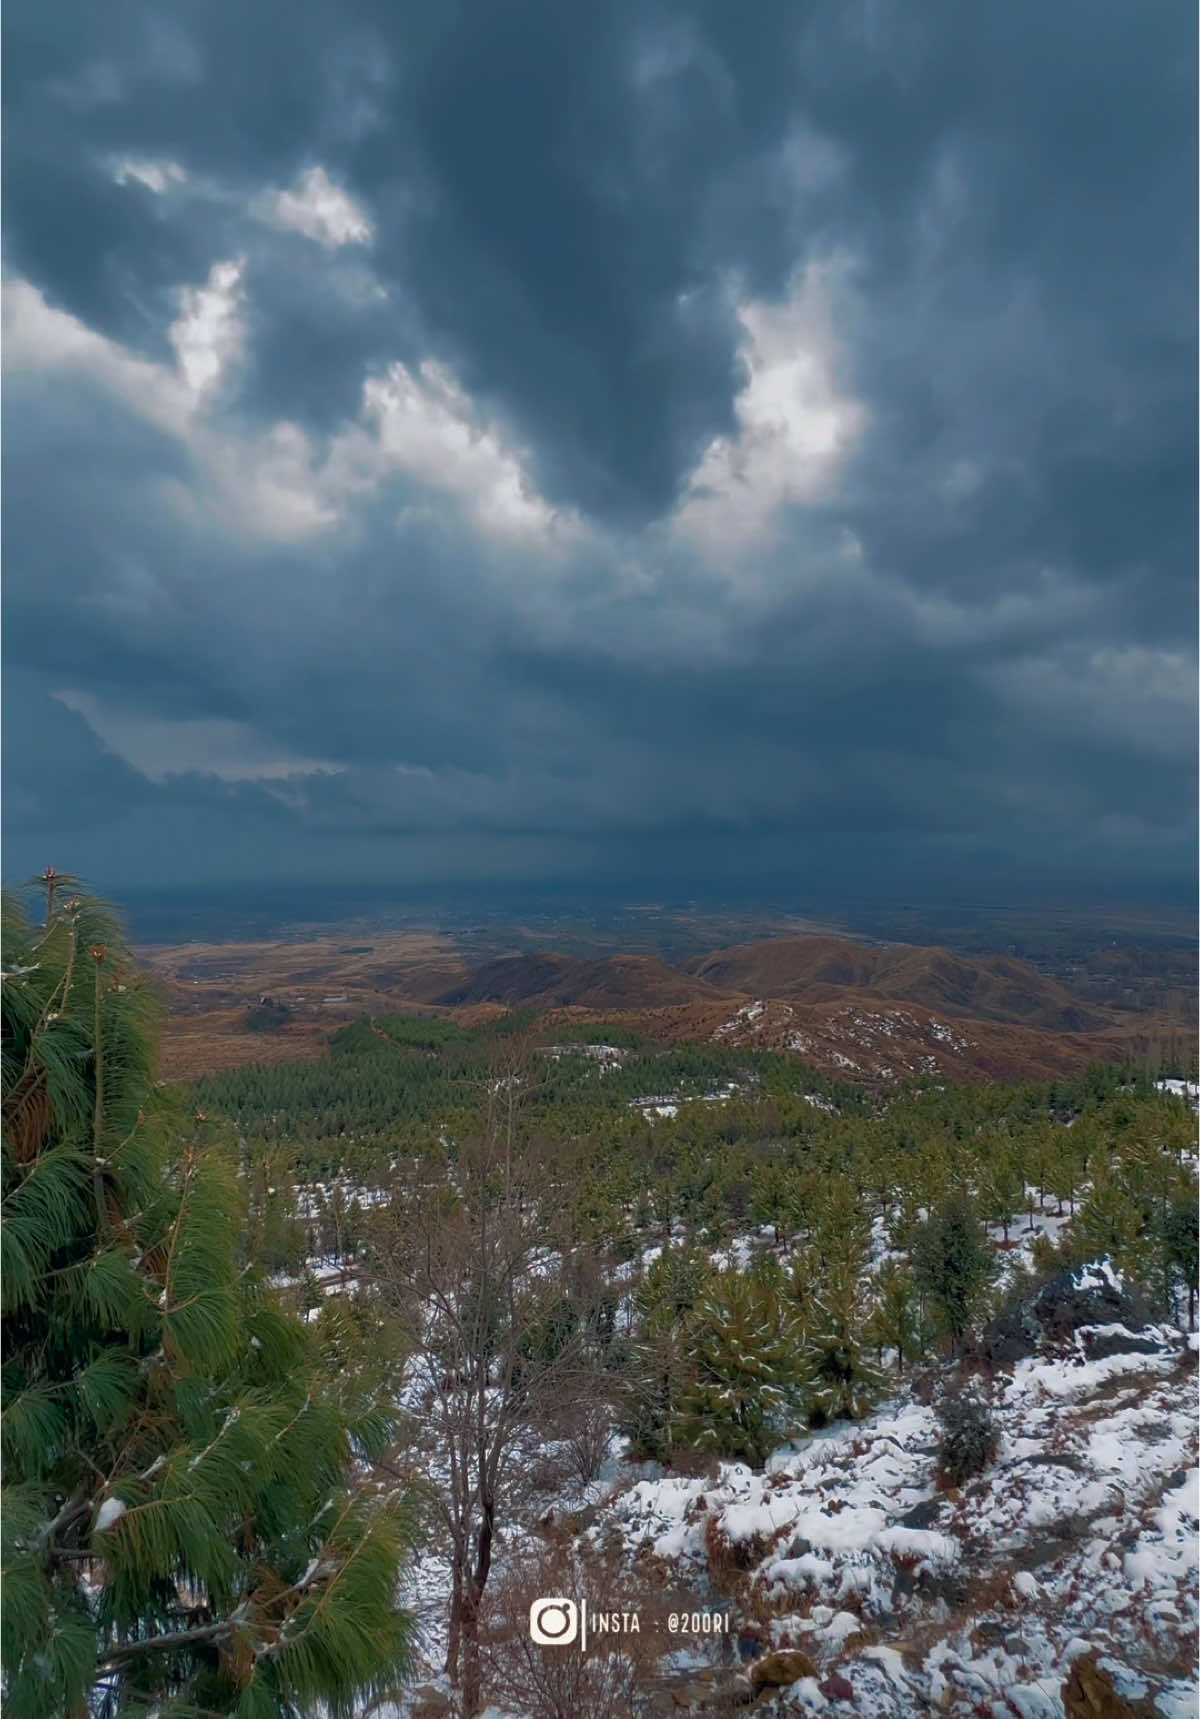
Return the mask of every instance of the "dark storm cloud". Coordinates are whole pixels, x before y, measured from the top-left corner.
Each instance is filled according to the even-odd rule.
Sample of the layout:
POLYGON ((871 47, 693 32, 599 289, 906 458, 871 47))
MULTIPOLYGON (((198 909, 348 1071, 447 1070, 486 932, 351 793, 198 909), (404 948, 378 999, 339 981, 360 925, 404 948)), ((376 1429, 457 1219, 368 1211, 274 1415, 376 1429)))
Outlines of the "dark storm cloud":
POLYGON ((5 391, 8 657, 24 670, 9 730, 9 835, 22 862, 53 835, 120 882, 183 856, 196 873, 306 875, 678 867, 932 878, 954 864, 1154 881, 1190 869, 1192 592, 1195 562, 1194 29, 1177 10, 1084 6, 697 4, 156 7, 9 8, 6 271, 42 295, 5 391), (777 424, 785 367, 755 396, 747 384, 813 338, 848 435, 841 467, 797 491, 777 424), (238 260, 232 345, 206 322, 189 397, 176 399, 184 289, 238 260), (722 435, 750 462, 716 494, 723 532, 681 529, 700 457, 722 435), (829 259, 840 259, 821 332, 780 333, 769 318, 829 259), (399 363, 419 395, 385 454, 362 395, 399 363), (315 169, 341 214, 295 213, 315 169), (520 503, 517 448, 537 495, 520 503), (544 524, 555 507, 566 521, 565 549, 544 524), (84 329, 112 344, 77 352, 84 329))

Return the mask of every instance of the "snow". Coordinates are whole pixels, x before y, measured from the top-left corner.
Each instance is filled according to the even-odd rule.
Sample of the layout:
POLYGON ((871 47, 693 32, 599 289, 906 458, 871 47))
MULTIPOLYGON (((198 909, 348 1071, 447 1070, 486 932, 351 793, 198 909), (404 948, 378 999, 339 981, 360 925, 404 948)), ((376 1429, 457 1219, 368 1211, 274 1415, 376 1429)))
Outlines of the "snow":
POLYGON ((114 1497, 108 1497, 102 1502, 95 1521, 95 1532, 102 1532, 108 1530, 125 1514, 127 1507, 123 1501, 114 1497))
MULTIPOLYGON (((1189 1352, 1180 1334, 1165 1332, 1162 1355, 1032 1358, 992 1384, 990 1405, 1001 1432, 1000 1454, 990 1469, 959 1492, 938 1492, 934 1469, 940 1428, 932 1409, 902 1396, 856 1426, 839 1425, 775 1454, 762 1474, 728 1463, 711 1479, 666 1474, 636 1482, 612 1500, 593 1532, 599 1540, 616 1532, 630 1560, 651 1555, 678 1581, 704 1582, 714 1546, 744 1572, 743 1604, 781 1646, 797 1643, 852 1682, 856 1710, 875 1719, 902 1719, 932 1707, 1064 1719, 1060 1691, 1070 1661, 1082 1653, 1103 1652, 1123 1687, 1153 1686, 1162 1715, 1194 1710, 1193 1687, 1163 1671, 1195 1641, 1200 1524, 1193 1380, 1179 1373, 1179 1356, 1189 1352), (864 1635, 906 1641, 916 1627, 924 1648, 855 1643, 864 1635), (921 1504, 920 1527, 905 1520, 921 1504)), ((807 1710, 789 1690, 790 1710, 807 1710)))
POLYGON ((1154 1083, 1158 1091, 1184 1098, 1195 1108, 1200 1107, 1200 1084, 1180 1079, 1164 1078, 1154 1083))

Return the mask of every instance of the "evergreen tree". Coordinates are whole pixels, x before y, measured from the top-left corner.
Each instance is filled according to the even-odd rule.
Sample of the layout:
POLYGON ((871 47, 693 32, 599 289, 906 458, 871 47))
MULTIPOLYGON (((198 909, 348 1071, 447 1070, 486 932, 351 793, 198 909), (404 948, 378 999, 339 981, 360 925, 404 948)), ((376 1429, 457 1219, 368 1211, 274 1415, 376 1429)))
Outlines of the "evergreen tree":
POLYGON ((871 1234, 870 1216, 861 1193, 849 1178, 839 1176, 831 1181, 818 1207, 814 1229, 814 1245, 825 1267, 840 1271, 855 1280, 864 1270, 870 1252, 871 1234))
POLYGON ((867 1353, 857 1278, 844 1267, 830 1271, 816 1292, 806 1348, 806 1381, 809 1418, 816 1426, 838 1419, 862 1419, 882 1386, 882 1377, 867 1353))
POLYGON ((1174 1200, 1162 1219, 1162 1243, 1165 1256, 1169 1288, 1172 1294, 1178 1289, 1186 1291, 1188 1303, 1188 1331, 1195 1331, 1197 1288, 1200 1275, 1200 1234, 1198 1230, 1195 1198, 1174 1200))
POLYGON ((695 1310, 686 1345, 687 1381, 681 1403, 680 1437, 683 1442, 760 1467, 784 1431, 787 1413, 798 1403, 803 1353, 785 1301, 768 1282, 733 1270, 715 1275, 695 1310))
POLYGON ((1096 1179, 1069 1230, 1068 1247, 1073 1257, 1082 1260, 1110 1257, 1119 1270, 1129 1272, 1137 1281, 1146 1281, 1152 1261, 1145 1240, 1145 1213, 1120 1176, 1108 1169, 1096 1179))
POLYGON ((985 1234, 969 1199, 960 1193, 948 1196, 919 1228, 913 1240, 911 1255, 915 1282, 932 1307, 955 1350, 959 1350, 995 1273, 995 1263, 985 1234))
POLYGON ((619 1430, 629 1438, 633 1457, 669 1462, 680 1434, 681 1406, 688 1382, 687 1333, 693 1310, 703 1291, 708 1273, 704 1260, 688 1250, 667 1248, 652 1264, 633 1298, 639 1326, 631 1350, 619 1430))
POLYGON ((917 1291, 911 1275, 889 1260, 881 1268, 875 1281, 873 1302, 866 1328, 866 1338, 876 1348, 878 1361, 882 1363, 884 1351, 895 1353, 897 1374, 902 1376, 905 1363, 917 1360, 923 1351, 924 1335, 920 1321, 917 1291))
POLYGON ((383 1453, 397 1430, 378 1376, 369 1368, 337 1368, 315 1332, 281 1310, 258 1273, 235 1258, 244 1206, 234 1153, 200 1116, 190 1128, 154 1079, 154 1009, 107 911, 62 890, 36 931, 15 902, 4 899, 3 1052, 3 1686, 8 1710, 27 1719, 237 1713, 241 1719, 286 1719, 321 1708, 335 1715, 393 1688, 408 1666, 409 1618, 394 1605, 398 1572, 411 1534, 402 1496, 370 1485, 361 1461, 383 1453))
POLYGON ((1017 1155, 997 1142, 997 1148, 985 1161, 980 1192, 987 1218, 1001 1227, 1004 1241, 1007 1245, 1013 1216, 1020 1209, 1024 1195, 1024 1181, 1017 1155))

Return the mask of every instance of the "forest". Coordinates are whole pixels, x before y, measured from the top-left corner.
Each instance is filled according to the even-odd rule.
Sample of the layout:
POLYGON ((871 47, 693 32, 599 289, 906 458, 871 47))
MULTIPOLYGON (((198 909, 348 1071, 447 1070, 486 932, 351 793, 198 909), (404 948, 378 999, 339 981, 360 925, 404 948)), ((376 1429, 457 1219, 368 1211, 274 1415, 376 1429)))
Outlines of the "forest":
MULTIPOLYGON (((562 1027, 519 1012, 479 1028, 405 1015, 361 1019, 333 1033, 323 1061, 242 1069, 171 1089, 155 1077, 156 1004, 113 919, 97 902, 62 893, 37 926, 6 899, 4 1002, 4 1681, 14 1713, 268 1718, 402 1703, 418 1657, 405 1575, 420 1545, 436 1544, 444 1579, 434 1640, 447 1696, 468 1719, 505 1692, 538 1719, 562 1697, 521 1681, 494 1610, 517 1590, 547 1461, 585 1489, 616 1464, 669 1475, 724 1461, 761 1473, 773 1451, 857 1421, 931 1368, 987 1376, 997 1322, 1065 1270, 1098 1261, 1136 1287, 1153 1319, 1194 1331, 1197 1293, 1196 1144, 1193 1110, 1149 1069, 1106 1067, 1051 1084, 872 1087, 822 1077, 793 1055, 652 1042, 615 1022, 562 1027)), ((956 1484, 988 1465, 997 1440, 986 1413, 968 1408, 943 1425, 942 1472, 956 1484)), ((640 1712, 637 1670, 576 1689, 565 1712, 640 1712)))

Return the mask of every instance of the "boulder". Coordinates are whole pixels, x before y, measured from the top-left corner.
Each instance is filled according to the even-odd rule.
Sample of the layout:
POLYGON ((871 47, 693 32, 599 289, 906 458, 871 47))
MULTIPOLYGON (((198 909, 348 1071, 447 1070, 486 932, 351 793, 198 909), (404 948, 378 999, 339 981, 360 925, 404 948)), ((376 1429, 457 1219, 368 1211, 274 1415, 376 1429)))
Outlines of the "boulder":
POLYGON ((1084 1328, 1079 1332, 1084 1351, 1088 1359, 1099 1359, 1118 1354, 1163 1354, 1165 1343, 1157 1332, 1138 1333, 1132 1332, 1122 1324, 1112 1326, 1099 1328, 1084 1328))
POLYGON ((939 1496, 921 1501, 897 1519, 897 1526, 920 1530, 930 1529, 942 1513, 943 1501, 939 1496))
POLYGON ((816 1676, 816 1666, 808 1654, 799 1649, 780 1649, 767 1654, 749 1667, 752 1684, 756 1690, 787 1687, 801 1678, 816 1676))
POLYGON ((819 1686, 822 1694, 831 1702, 853 1702, 855 1698, 854 1687, 845 1676, 838 1672, 832 1672, 819 1686))
POLYGON ((1083 1327, 1121 1325, 1131 1330, 1142 1330, 1152 1323, 1150 1309, 1138 1293, 1124 1285, 1105 1262, 1058 1274, 1039 1290, 1030 1304, 1029 1311, 1044 1333, 1050 1338, 1068 1336, 1083 1327))
POLYGON ((1005 1311, 984 1328, 980 1345, 982 1356, 990 1365, 1007 1367, 1036 1353, 1043 1345, 1059 1343, 1083 1331, 1085 1350, 1090 1356, 1128 1352, 1157 1353, 1163 1346, 1154 1329, 1151 1312, 1141 1295, 1123 1282, 1105 1261, 1058 1273, 1043 1285, 1027 1300, 1005 1311))

